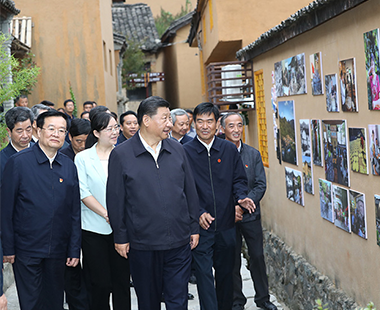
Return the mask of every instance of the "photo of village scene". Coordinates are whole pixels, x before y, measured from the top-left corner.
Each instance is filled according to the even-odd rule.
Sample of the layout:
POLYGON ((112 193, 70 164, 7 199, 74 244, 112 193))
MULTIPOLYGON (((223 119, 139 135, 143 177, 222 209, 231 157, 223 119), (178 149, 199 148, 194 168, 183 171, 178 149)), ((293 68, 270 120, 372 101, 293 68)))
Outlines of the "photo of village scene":
POLYGON ((376 224, 376 235, 377 245, 380 246, 380 195, 374 195, 375 204, 375 208, 376 224))
POLYGON ((311 132, 312 152, 314 166, 315 165, 323 167, 322 158, 322 148, 321 127, 321 120, 311 120, 311 132))
POLYGON ((326 98, 326 107, 328 112, 339 112, 339 101, 337 83, 337 74, 331 74, 325 76, 325 80, 326 98))
POLYGON ((280 121, 281 150, 282 154, 282 161, 292 164, 297 165, 296 130, 295 126, 294 105, 294 101, 282 101, 278 102, 278 106, 280 121))
POLYGON ((380 110, 380 83, 379 76, 380 72, 379 49, 379 29, 374 29, 374 30, 367 32, 363 34, 364 41, 365 55, 365 63, 367 75, 367 84, 368 102, 368 106, 369 110, 380 110))
POLYGON ((347 189, 334 185, 333 186, 333 195, 334 217, 334 224, 338 227, 348 232, 350 232, 350 210, 348 202, 348 193, 347 189))
POLYGON ((312 95, 322 95, 323 93, 323 82, 322 78, 323 74, 322 69, 322 61, 321 52, 319 52, 312 55, 310 55, 310 65, 311 79, 311 83, 312 95))
POLYGON ((349 189, 350 212, 351 224, 351 231, 361 237, 367 239, 367 229, 366 216, 365 195, 363 194, 349 189))
POLYGON ((302 174, 300 171, 285 167, 286 189, 287 198, 292 201, 303 206, 304 206, 303 189, 302 174))
POLYGON ((310 119, 301 119, 300 122, 301 149, 302 151, 302 170, 303 174, 304 188, 305 192, 310 194, 314 194, 312 163, 311 162, 311 150, 310 127, 310 119))
POLYGON ((325 175, 327 180, 346 186, 349 186, 350 182, 349 175, 348 160, 346 132, 347 129, 345 120, 322 120, 323 139, 324 147, 325 169, 325 175))
POLYGON ((332 183, 328 181, 321 179, 319 179, 319 186, 320 204, 321 214, 322 218, 323 218, 333 223, 334 221, 333 217, 332 198, 332 183))
POLYGON ((380 125, 368 125, 368 131, 370 136, 369 147, 369 156, 371 173, 374 175, 379 176, 380 174, 380 147, 379 143, 380 139, 380 125))
POLYGON ((356 93, 356 83, 355 62, 355 58, 344 60, 339 62, 339 69, 340 91, 342 111, 349 112, 358 112, 357 98, 356 93))
POLYGON ((305 57, 304 53, 302 53, 284 60, 280 62, 276 62, 274 66, 275 76, 276 89, 277 97, 294 95, 307 93, 306 78, 305 61, 305 57), (280 69, 280 63, 281 65, 281 72, 280 69))
POLYGON ((350 166, 352 171, 361 173, 368 174, 367 155, 366 140, 367 142, 366 135, 366 128, 349 128, 349 139, 350 161, 350 166))

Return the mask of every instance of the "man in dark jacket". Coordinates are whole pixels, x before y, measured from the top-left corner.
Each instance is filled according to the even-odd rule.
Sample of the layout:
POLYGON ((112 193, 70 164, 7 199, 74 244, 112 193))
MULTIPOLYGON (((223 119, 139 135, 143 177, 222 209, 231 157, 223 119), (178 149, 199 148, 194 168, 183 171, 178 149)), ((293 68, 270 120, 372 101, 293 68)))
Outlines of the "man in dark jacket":
POLYGON ((164 293, 166 309, 187 309, 187 299, 188 281, 190 276, 191 250, 198 245, 199 233, 198 216, 199 204, 193 177, 185 152, 180 144, 168 138, 172 126, 168 102, 159 97, 153 96, 141 102, 137 112, 140 131, 114 149, 109 158, 107 189, 107 198, 108 214, 114 235, 115 247, 119 254, 125 258, 129 257, 131 272, 140 310, 159 310, 162 293, 164 293))
POLYGON ((171 138, 176 140, 182 144, 184 144, 192 140, 192 138, 187 135, 187 134, 189 127, 189 117, 186 111, 178 108, 179 109, 175 109, 171 110, 171 114, 173 125, 171 133, 171 138))
POLYGON ((248 182, 248 195, 254 202, 256 206, 255 212, 251 214, 242 214, 240 206, 236 206, 236 219, 237 239, 235 255, 235 263, 233 276, 234 292, 234 299, 233 310, 243 310, 247 300, 242 291, 242 281, 240 273, 241 263, 241 255, 242 237, 243 235, 247 245, 250 258, 250 271, 256 293, 255 298, 255 302, 260 309, 271 310, 275 310, 278 308, 269 301, 268 281, 266 271, 263 249, 263 236, 261 223, 260 206, 260 202, 266 190, 266 179, 265 172, 261 157, 260 152, 254 148, 241 142, 241 138, 243 130, 243 119, 239 113, 231 112, 224 115, 221 120, 221 124, 227 140, 235 144, 241 156, 247 174, 248 182))
POLYGON ((67 127, 67 118, 63 113, 52 110, 39 115, 37 122, 39 142, 26 150, 11 157, 5 167, 1 187, 1 221, 4 262, 12 262, 21 309, 62 309, 65 264, 74 267, 78 264, 80 251, 81 232, 79 186, 76 168, 71 160, 57 151, 63 146, 67 127))
POLYGON ((235 242, 235 205, 239 204, 246 212, 253 212, 255 207, 253 201, 247 197, 247 177, 239 154, 235 146, 231 143, 222 139, 215 137, 217 122, 219 114, 218 108, 211 103, 201 103, 194 109, 194 118, 197 137, 184 145, 193 172, 200 203, 199 223, 201 227, 199 245, 193 252, 193 257, 200 301, 201 309, 208 310, 231 310, 233 301, 232 272, 234 264, 235 242), (216 291, 215 289, 212 266, 215 270, 216 291))

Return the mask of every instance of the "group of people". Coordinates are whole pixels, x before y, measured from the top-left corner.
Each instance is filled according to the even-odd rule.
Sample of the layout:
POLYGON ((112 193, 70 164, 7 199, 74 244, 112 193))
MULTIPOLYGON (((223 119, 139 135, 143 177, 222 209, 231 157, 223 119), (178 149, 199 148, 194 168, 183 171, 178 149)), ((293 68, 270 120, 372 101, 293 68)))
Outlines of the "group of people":
POLYGON ((29 109, 25 107, 15 107, 7 112, 5 118, 10 139, 9 145, 1 151, 1 225, 4 262, 12 262, 21 309, 62 309, 64 290, 70 309, 110 309, 110 295, 114 309, 131 309, 130 292, 130 274, 137 297, 139 310, 158 310, 163 299, 167 309, 187 309, 188 297, 188 284, 191 272, 195 273, 201 310, 244 309, 247 300, 242 291, 242 280, 240 274, 242 236, 246 241, 250 258, 250 270, 256 291, 255 302, 261 309, 278 309, 269 300, 268 283, 263 251, 263 239, 260 215, 260 201, 266 190, 265 172, 259 151, 241 142, 244 124, 242 116, 234 111, 219 116, 219 108, 208 102, 199 104, 193 112, 180 109, 169 110, 169 103, 161 97, 153 96, 141 101, 137 113, 128 110, 117 119, 105 106, 96 106, 87 100, 89 120, 73 118, 74 103, 70 100, 64 102, 64 113, 40 104, 29 109), (225 139, 216 136, 219 125, 225 139))

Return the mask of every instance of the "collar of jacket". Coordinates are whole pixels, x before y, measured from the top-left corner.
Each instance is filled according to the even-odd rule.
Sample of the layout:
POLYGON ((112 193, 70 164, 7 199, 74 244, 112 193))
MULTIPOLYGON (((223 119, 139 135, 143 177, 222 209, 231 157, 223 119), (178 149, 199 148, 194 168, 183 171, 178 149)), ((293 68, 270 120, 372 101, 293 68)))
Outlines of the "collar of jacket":
MULTIPOLYGON (((146 152, 148 152, 145 148, 141 141, 138 133, 140 132, 138 131, 129 139, 126 141, 131 141, 133 150, 136 157, 146 152)), ((166 139, 162 140, 161 151, 167 151, 168 153, 172 153, 172 149, 173 150, 169 142, 178 143, 173 141, 167 142, 171 139, 169 138, 166 139)))
MULTIPOLYGON (((198 154, 202 152, 207 150, 205 146, 199 141, 197 137, 196 136, 193 140, 195 141, 195 148, 198 154)), ((211 147, 211 149, 213 149, 217 151, 220 151, 221 146, 222 142, 223 139, 221 139, 215 136, 214 142, 213 143, 211 147)))
MULTIPOLYGON (((42 150, 39 145, 39 141, 32 146, 32 147, 38 163, 41 164, 49 160, 48 158, 42 150)), ((57 152, 57 153, 54 160, 56 162, 60 165, 62 166, 62 160, 61 162, 62 156, 61 154, 60 156, 60 152, 57 152)))

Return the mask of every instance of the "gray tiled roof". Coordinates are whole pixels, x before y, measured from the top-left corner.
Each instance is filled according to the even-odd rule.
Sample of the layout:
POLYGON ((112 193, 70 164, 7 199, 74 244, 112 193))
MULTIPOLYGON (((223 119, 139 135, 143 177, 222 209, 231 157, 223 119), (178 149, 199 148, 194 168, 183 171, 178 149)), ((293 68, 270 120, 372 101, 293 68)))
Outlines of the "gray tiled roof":
POLYGON ((139 42, 143 51, 156 51, 160 45, 160 42, 155 24, 152 12, 148 5, 140 3, 136 4, 114 3, 112 7, 113 30, 117 33, 123 35, 132 40, 139 42))
POLYGON ((189 24, 192 20, 193 15, 195 14, 195 10, 173 21, 161 37, 161 41, 163 42, 169 38, 170 37, 175 36, 177 31, 183 27, 189 24))
POLYGON ((0 0, 0 7, 4 7, 8 10, 15 15, 19 14, 20 12, 20 10, 15 7, 15 5, 14 1, 10 0, 0 0))

